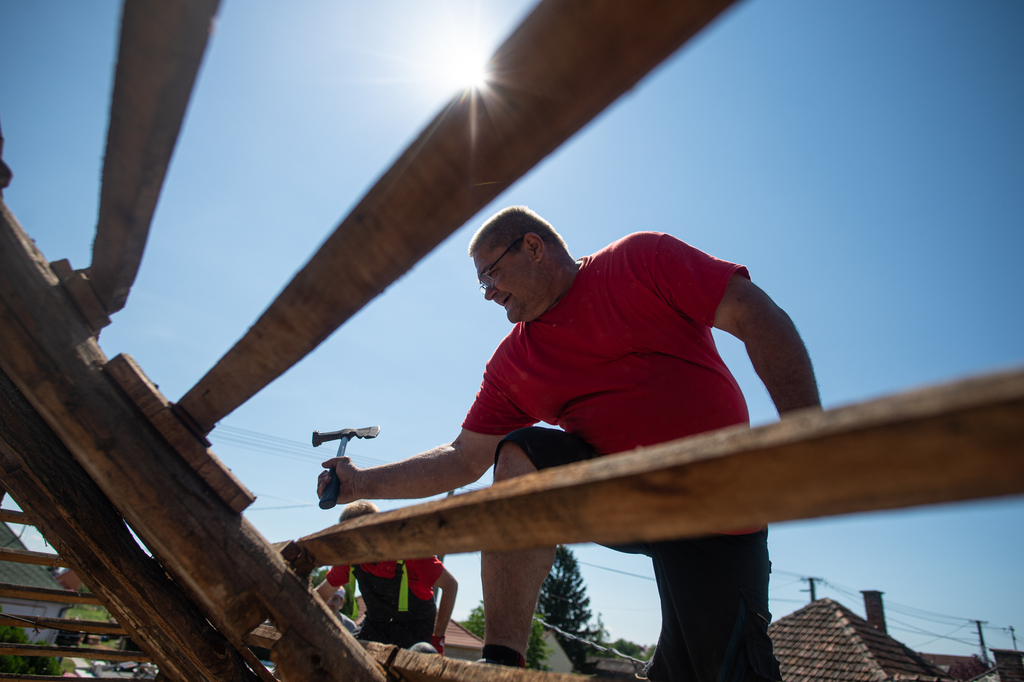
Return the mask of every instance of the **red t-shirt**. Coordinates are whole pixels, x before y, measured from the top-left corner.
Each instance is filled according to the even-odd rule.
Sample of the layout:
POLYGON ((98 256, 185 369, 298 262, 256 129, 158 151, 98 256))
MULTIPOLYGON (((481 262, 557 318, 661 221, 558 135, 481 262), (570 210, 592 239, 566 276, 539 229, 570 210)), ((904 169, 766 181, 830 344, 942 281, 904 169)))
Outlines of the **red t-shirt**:
MULTIPOLYGON (((433 586, 444 570, 443 563, 435 556, 427 558, 406 560, 405 564, 407 568, 409 583, 409 589, 418 599, 425 600, 433 600, 433 586)), ((374 564, 360 564, 360 568, 369 573, 385 579, 394 578, 397 568, 397 561, 386 561, 374 564)), ((324 579, 333 587, 341 587, 349 582, 349 565, 333 566, 324 579)))
POLYGON ((715 313, 732 274, 749 277, 746 268, 713 257, 667 234, 644 232, 630 235, 583 259, 571 288, 557 304, 534 321, 517 323, 487 363, 480 390, 462 426, 467 430, 497 436, 544 420, 580 437, 603 455, 650 445, 748 421, 748 412, 740 388, 719 355, 711 333, 715 313))

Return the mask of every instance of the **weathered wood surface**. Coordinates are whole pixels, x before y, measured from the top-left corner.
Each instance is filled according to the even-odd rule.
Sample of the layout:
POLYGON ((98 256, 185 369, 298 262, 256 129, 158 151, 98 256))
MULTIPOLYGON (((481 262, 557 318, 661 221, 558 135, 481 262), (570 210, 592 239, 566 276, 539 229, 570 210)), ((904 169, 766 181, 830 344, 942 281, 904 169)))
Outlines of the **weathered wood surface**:
POLYGON ((0 582, 0 597, 4 597, 31 600, 45 601, 58 603, 102 605, 101 601, 95 596, 88 593, 66 590, 32 587, 0 582))
POLYGON ((87 270, 74 270, 67 258, 50 263, 51 270, 55 273, 68 294, 78 308, 86 323, 96 336, 100 330, 110 324, 109 316, 96 294, 91 283, 91 279, 87 270))
POLYGON ((32 627, 40 629, 54 629, 66 631, 120 636, 130 634, 116 623, 75 619, 34 616, 16 616, 0 613, 0 626, 27 627, 32 627))
POLYGON ((458 98, 440 113, 374 186, 244 336, 177 404, 191 415, 204 433, 324 341, 332 332, 526 172, 567 139, 726 8, 732 0, 646 0, 630 2, 594 2, 590 0, 546 0, 540 3, 491 59, 492 81, 487 91, 458 98))
POLYGON ((35 525, 31 517, 23 512, 5 509, 0 509, 0 522, 28 525, 35 525))
POLYGON ((143 652, 121 651, 112 649, 77 647, 67 647, 39 645, 0 643, 0 655, 13 656, 74 657, 95 660, 151 662, 150 657, 143 652))
POLYGON ((77 601, 69 595, 80 595, 91 603, 103 603, 139 645, 170 675, 179 680, 219 682, 251 682, 256 679, 234 647, 214 629, 181 588, 168 578, 163 568, 140 548, 111 503, 4 373, 0 373, 0 474, 15 500, 32 509, 44 537, 73 565, 77 574, 95 594, 53 590, 55 601, 77 601))
POLYGON ((60 556, 56 554, 0 547, 0 561, 52 567, 67 567, 68 565, 60 556))
POLYGON ((149 421, 166 440, 224 501, 234 511, 241 512, 254 501, 255 497, 233 474, 199 438, 188 430, 174 413, 169 402, 129 354, 118 354, 104 366, 104 370, 115 381, 149 421))
MULTIPOLYGON (((439 682, 443 680, 454 682, 578 682, 580 676, 527 670, 500 666, 485 666, 435 655, 415 653, 395 646, 360 640, 360 644, 390 673, 409 682, 439 682)), ((251 633, 246 640, 251 645, 272 649, 282 637, 274 627, 264 624, 251 633)))
MULTIPOLYGON (((19 673, 0 673, 0 682, 53 682, 54 677, 47 675, 23 675, 19 673)), ((123 677, 95 677, 94 680, 123 680, 123 677)), ((160 682, 160 678, 158 675, 157 680, 160 682)))
POLYGON ((445 500, 355 519, 296 541, 322 564, 352 564, 413 556, 482 550, 495 551, 577 542, 616 544, 691 536, 785 520, 1024 493, 1024 370, 971 379, 828 411, 805 410, 777 423, 753 429, 735 427, 648 448, 548 470, 445 500))
POLYGON ((122 309, 138 270, 152 218, 220 0, 132 0, 124 2, 119 48, 102 176, 99 216, 90 272, 91 284, 108 315, 122 309))
POLYGON ((431 654, 420 654, 391 645, 362 641, 361 643, 371 655, 383 665, 391 673, 408 682, 579 682, 582 676, 576 675, 528 670, 504 666, 484 665, 431 654))
MULTIPOLYGON (((107 359, 57 286, 57 281, 42 255, 0 201, 0 366, 139 536, 160 563, 239 652, 245 647, 241 638, 269 616, 281 630, 317 653, 294 658, 277 667, 286 682, 310 679, 383 682, 384 672, 346 632, 308 585, 289 570, 285 561, 246 520, 228 507, 149 424, 139 418, 137 408, 102 370, 107 359)), ((31 472, 37 463, 27 459, 22 465, 31 472)))

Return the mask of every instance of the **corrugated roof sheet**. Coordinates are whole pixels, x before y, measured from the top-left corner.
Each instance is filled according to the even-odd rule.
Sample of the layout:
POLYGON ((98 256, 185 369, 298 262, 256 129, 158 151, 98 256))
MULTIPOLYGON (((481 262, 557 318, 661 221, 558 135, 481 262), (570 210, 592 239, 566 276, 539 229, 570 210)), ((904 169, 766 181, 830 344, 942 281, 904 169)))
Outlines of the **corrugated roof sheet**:
POLYGON ((882 682, 889 680, 932 682, 952 682, 953 679, 896 640, 882 632, 837 602, 827 598, 818 600, 770 625, 769 631, 785 682, 882 682))

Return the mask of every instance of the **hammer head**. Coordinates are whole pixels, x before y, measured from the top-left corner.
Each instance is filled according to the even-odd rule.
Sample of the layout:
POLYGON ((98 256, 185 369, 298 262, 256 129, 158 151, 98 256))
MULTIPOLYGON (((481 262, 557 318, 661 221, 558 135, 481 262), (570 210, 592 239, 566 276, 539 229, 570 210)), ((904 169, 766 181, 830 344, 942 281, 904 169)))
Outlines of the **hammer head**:
POLYGON ((374 438, 380 433, 380 426, 372 426, 359 429, 353 429, 351 428, 339 430, 334 432, 322 433, 318 431, 314 431, 312 435, 312 443, 313 447, 317 447, 324 442, 335 440, 345 437, 352 438, 363 438, 367 439, 374 438))

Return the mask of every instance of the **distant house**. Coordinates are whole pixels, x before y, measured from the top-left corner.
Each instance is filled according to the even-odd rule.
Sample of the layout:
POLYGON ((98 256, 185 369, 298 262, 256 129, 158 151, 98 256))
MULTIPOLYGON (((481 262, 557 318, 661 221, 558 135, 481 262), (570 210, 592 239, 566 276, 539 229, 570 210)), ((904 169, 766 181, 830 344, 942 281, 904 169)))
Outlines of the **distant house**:
MULTIPOLYGON (((955 682, 952 677, 886 633, 883 619, 878 627, 857 615, 838 602, 826 598, 817 600, 769 625, 769 631, 785 682, 955 682)), ((865 593, 868 616, 877 618, 881 615, 880 592, 865 593), (876 597, 877 611, 867 601, 876 597)))
POLYGON ((553 631, 549 629, 545 629, 543 637, 544 643, 548 646, 550 650, 544 664, 550 672, 569 673, 573 672, 573 664, 558 641, 553 631))
POLYGON ((456 659, 471 661, 478 661, 482 656, 483 640, 467 630, 453 619, 449 621, 445 635, 445 656, 456 659))
POLYGON ((1024 682, 1024 651, 992 648, 995 659, 995 665, 989 670, 974 678, 969 682, 1024 682))
MULTIPOLYGON (((54 579, 48 569, 42 566, 9 562, 0 562, 0 583, 8 583, 14 585, 61 590, 63 586, 54 579)), ((73 604, 9 597, 0 597, 0 605, 4 614, 22 616, 62 617, 73 604)), ((27 549, 6 523, 0 523, 0 547, 23 550, 27 549)), ((59 631, 48 629, 37 630, 28 626, 25 630, 30 642, 43 641, 52 645, 59 631)))

